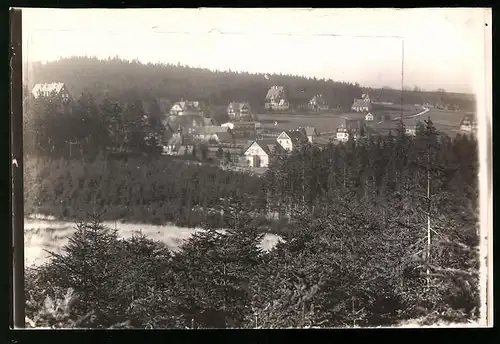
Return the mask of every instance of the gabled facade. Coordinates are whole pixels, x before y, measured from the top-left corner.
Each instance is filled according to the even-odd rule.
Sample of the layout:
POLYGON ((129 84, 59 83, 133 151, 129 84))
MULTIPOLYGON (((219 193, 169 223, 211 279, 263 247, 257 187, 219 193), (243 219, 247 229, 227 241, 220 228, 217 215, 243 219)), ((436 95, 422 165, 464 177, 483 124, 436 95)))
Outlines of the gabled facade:
POLYGON ((365 120, 368 121, 373 121, 374 119, 373 113, 372 115, 369 111, 365 116, 365 120))
POLYGON ((249 104, 245 102, 241 103, 235 102, 231 102, 228 107, 227 112, 228 112, 228 116, 233 120, 239 121, 240 120, 250 120, 252 119, 252 115, 251 111, 250 106, 249 104))
POLYGON ((326 111, 330 108, 329 107, 327 103, 322 94, 317 94, 310 100, 308 106, 309 110, 316 111, 314 112, 326 111))
POLYGON ((279 144, 284 150, 289 152, 295 149, 308 142, 308 139, 302 130, 294 130, 292 131, 284 131, 278 136, 276 140, 279 144))
POLYGON ((268 91, 266 95, 265 102, 265 108, 273 110, 289 110, 289 103, 286 99, 285 91, 283 86, 272 86, 268 91))
POLYGON ((460 130, 466 132, 476 132, 477 130, 477 119, 475 115, 473 114, 466 114, 462 119, 462 120, 460 124, 460 130))
POLYGON ((313 127, 306 127, 304 128, 299 128, 305 136, 306 136, 309 143, 314 144, 316 141, 316 139, 319 135, 315 128, 313 127))
POLYGON ((268 167, 269 163, 270 152, 269 148, 265 145, 257 141, 253 141, 253 143, 249 145, 249 147, 245 149, 243 155, 247 165, 250 167, 258 168, 261 167, 268 167))
POLYGON ((275 150, 281 151, 280 145, 276 141, 272 140, 255 140, 250 143, 243 151, 243 159, 245 164, 250 167, 256 168, 269 166, 270 159, 275 150))
POLYGON ((42 97, 49 97, 53 96, 58 97, 66 101, 71 101, 72 97, 68 90, 68 89, 65 83, 39 83, 34 86, 32 90, 32 94, 35 99, 42 97))
POLYGON ((372 108, 372 103, 370 98, 368 94, 363 94, 361 98, 359 99, 355 98, 352 107, 351 105, 351 110, 355 112, 369 112, 372 108))

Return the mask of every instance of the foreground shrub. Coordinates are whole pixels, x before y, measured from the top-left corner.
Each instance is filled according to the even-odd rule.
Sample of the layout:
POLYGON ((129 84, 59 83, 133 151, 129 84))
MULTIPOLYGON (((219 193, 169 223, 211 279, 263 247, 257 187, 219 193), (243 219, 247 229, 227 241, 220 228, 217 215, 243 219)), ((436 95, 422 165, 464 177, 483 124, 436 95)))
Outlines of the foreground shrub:
MULTIPOLYGON (((55 293, 59 293, 70 288, 78 295, 78 301, 74 306, 76 314, 84 315, 91 314, 96 323, 100 327, 109 327, 117 323, 128 321, 135 327, 142 327, 144 322, 140 315, 135 313, 132 305, 139 299, 148 297, 150 288, 156 288, 162 284, 161 277, 170 256, 168 249, 161 243, 150 240, 141 235, 136 235, 127 240, 119 239, 117 230, 112 230, 102 225, 98 217, 93 216, 89 222, 82 222, 77 225, 75 233, 64 248, 62 254, 51 253, 52 260, 37 270, 37 285, 51 286, 55 293)), ((35 296, 40 300, 44 292, 40 290, 35 296)))

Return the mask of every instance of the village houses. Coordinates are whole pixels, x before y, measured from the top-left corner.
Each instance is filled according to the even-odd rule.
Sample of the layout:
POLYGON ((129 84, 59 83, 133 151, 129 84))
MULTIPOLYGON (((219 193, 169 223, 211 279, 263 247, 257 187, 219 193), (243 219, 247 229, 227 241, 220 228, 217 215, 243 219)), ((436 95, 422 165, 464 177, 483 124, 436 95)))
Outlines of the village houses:
POLYGON ((269 139, 265 140, 256 140, 250 143, 243 151, 243 159, 245 164, 249 167, 257 168, 268 167, 269 165, 270 159, 273 153, 283 152, 283 148, 280 146, 276 140, 269 139))
POLYGON ((325 99, 322 94, 317 94, 310 100, 308 106, 310 110, 317 112, 324 111, 328 111, 329 107, 325 99))
POLYGON ((363 136, 367 131, 366 123, 362 120, 345 120, 345 125, 343 125, 336 130, 336 139, 340 142, 347 142, 351 136, 355 140, 356 140, 363 136))
POLYGON ((289 110, 289 103, 286 99, 285 91, 283 86, 272 86, 268 91, 266 95, 265 102, 265 108, 272 110, 289 110))
POLYGON ((368 94, 363 94, 361 98, 360 99, 356 98, 354 100, 351 110, 355 112, 369 112, 372 108, 372 103, 370 98, 368 94))
POLYGON ((52 83, 39 83, 34 86, 32 90, 32 94, 36 100, 40 97, 51 97, 49 96, 59 97, 63 100, 69 101, 72 100, 72 96, 71 96, 65 83, 57 82, 52 83))
POLYGON ((303 128, 299 128, 299 130, 301 130, 306 137, 309 142, 309 143, 313 144, 316 143, 316 139, 319 135, 319 134, 314 127, 305 127, 303 128))
POLYGON ((243 159, 248 167, 268 167, 270 157, 274 152, 279 153, 291 152, 294 149, 300 148, 301 145, 314 142, 315 138, 318 134, 315 128, 311 127, 304 128, 299 128, 295 130, 284 131, 275 139, 256 140, 251 142, 243 151, 243 159))
POLYGON ((252 120, 252 115, 251 111, 250 106, 248 103, 244 102, 243 103, 237 102, 231 102, 228 107, 227 112, 230 119, 235 121, 246 120, 252 120))
POLYGON ((308 142, 308 138, 302 130, 297 129, 297 130, 284 131, 277 137, 277 141, 285 151, 291 151, 294 149, 298 148, 302 145, 308 142))

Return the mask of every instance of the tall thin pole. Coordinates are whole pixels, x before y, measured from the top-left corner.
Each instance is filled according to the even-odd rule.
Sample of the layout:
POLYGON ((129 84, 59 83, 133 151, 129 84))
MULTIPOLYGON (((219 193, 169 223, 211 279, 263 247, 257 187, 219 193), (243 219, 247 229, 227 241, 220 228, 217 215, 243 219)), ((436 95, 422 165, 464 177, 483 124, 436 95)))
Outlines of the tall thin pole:
MULTIPOLYGON (((429 280, 430 272, 429 267, 430 263, 431 239, 431 234, 430 213, 431 209, 430 188, 430 182, 431 178, 430 173, 430 135, 428 138, 427 161, 427 200, 428 204, 427 209, 427 272, 426 270, 427 276, 427 288, 430 284, 430 278, 429 280)), ((430 115, 428 119, 430 123, 430 115)))
POLYGON ((10 14, 11 40, 11 53, 10 57, 11 73, 11 87, 10 91, 11 99, 10 115, 11 135, 11 151, 12 159, 16 159, 17 164, 11 163, 11 192, 11 211, 13 223, 12 226, 13 265, 12 298, 13 302, 12 306, 13 310, 13 326, 16 328, 25 328, 24 267, 24 210, 23 187, 23 126, 22 119, 23 115, 22 72, 22 14, 20 9, 11 9, 10 14))

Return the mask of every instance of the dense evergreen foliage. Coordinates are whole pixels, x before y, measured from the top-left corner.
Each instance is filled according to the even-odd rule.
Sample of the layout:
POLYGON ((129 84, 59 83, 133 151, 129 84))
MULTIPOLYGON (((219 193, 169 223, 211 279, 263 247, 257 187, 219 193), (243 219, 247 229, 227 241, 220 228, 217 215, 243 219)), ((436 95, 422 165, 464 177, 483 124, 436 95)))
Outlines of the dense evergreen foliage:
POLYGON ((51 214, 59 218, 69 219, 84 218, 87 213, 97 209, 104 213, 103 220, 114 220, 121 219, 132 222, 146 222, 158 224, 167 223, 174 223, 180 226, 198 226, 208 221, 217 227, 226 227, 225 219, 220 215, 219 208, 224 208, 224 200, 245 195, 260 187, 262 180, 249 175, 221 170, 217 167, 190 165, 181 160, 164 157, 152 159, 131 158, 125 161, 111 158, 107 160, 99 159, 90 162, 82 160, 48 160, 43 158, 28 160, 25 166, 25 209, 27 213, 38 212, 51 214))
POLYGON ((73 102, 65 102, 56 96, 35 98, 30 96, 25 98, 23 119, 24 133, 24 153, 28 155, 71 158, 79 158, 94 159, 97 155, 109 152, 117 153, 121 152, 157 156, 161 153, 160 143, 168 138, 163 121, 164 117, 158 111, 147 111, 140 100, 131 100, 125 104, 113 103, 106 99, 98 103, 91 94, 84 93, 73 102))

